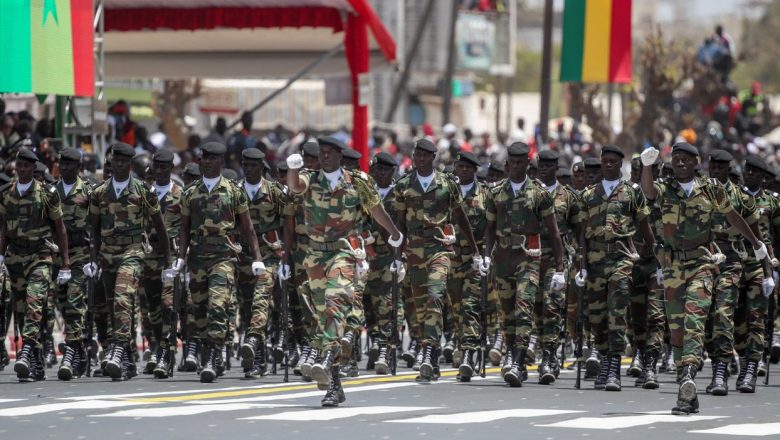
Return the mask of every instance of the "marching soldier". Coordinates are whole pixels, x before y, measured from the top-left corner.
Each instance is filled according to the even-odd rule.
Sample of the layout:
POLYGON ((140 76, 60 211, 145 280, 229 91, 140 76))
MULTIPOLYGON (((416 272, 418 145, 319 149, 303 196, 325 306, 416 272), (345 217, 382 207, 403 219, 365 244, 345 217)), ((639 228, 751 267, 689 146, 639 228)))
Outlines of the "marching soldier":
MULTIPOLYGON (((309 242, 309 247, 303 263, 306 270, 319 320, 320 346, 323 351, 322 358, 312 367, 311 374, 320 387, 327 387, 327 392, 322 402, 322 406, 337 406, 346 400, 339 377, 339 342, 344 334, 349 307, 354 299, 354 286, 356 259, 354 243, 357 242, 359 214, 359 205, 370 212, 372 216, 383 228, 391 233, 390 245, 397 249, 404 239, 382 206, 376 189, 366 174, 358 171, 350 172, 341 168, 342 153, 346 147, 335 138, 319 138, 321 171, 299 171, 304 165, 302 156, 295 154, 287 158, 287 164, 290 169, 287 176, 289 189, 303 203, 309 242)), ((397 261, 395 268, 403 275, 397 261)))
POLYGON ((11 282, 11 291, 15 310, 20 312, 16 316, 23 315, 22 339, 23 345, 13 368, 20 382, 31 378, 37 381, 46 379, 42 349, 43 342, 41 325, 43 304, 50 287, 53 254, 61 250, 62 264, 56 282, 61 285, 66 284, 71 278, 68 244, 59 195, 54 187, 34 180, 33 175, 38 159, 34 152, 25 147, 19 147, 16 158, 16 178, 0 188, 0 217, 3 221, 0 233, 0 266, 5 265, 11 282), (55 235, 57 246, 51 241, 55 235))

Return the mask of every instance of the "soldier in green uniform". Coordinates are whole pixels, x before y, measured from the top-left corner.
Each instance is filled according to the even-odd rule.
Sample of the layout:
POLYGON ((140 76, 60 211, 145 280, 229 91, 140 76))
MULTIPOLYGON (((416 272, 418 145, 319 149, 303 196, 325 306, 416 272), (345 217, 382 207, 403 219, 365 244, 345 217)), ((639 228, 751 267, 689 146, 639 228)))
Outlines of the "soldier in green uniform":
POLYGON ((63 218, 68 237, 69 260, 72 267, 70 281, 60 289, 65 291, 66 300, 64 313, 65 323, 65 348, 60 366, 57 373, 59 379, 66 381, 84 374, 87 365, 86 352, 83 344, 85 317, 87 310, 85 278, 82 267, 89 262, 89 246, 90 242, 89 225, 89 201, 92 188, 79 177, 82 161, 82 152, 73 148, 64 148, 60 153, 59 167, 61 179, 55 186, 62 204, 63 218))
POLYGON ((503 164, 501 163, 491 162, 487 170, 486 181, 489 184, 494 183, 503 180, 506 176, 506 172, 503 164))
POLYGON ((486 204, 487 228, 485 238, 485 257, 479 269, 482 276, 488 275, 492 260, 496 261, 495 268, 495 284, 501 307, 500 326, 504 331, 507 350, 502 373, 504 379, 511 387, 520 387, 527 376, 525 368, 526 353, 534 323, 533 309, 540 281, 540 263, 542 248, 540 235, 546 226, 556 267, 551 279, 551 288, 557 292, 565 287, 564 267, 562 258, 563 247, 555 217, 552 197, 539 182, 530 178, 526 173, 529 163, 529 146, 521 142, 514 142, 508 149, 507 169, 509 177, 491 188, 486 204))
POLYGON ((131 334, 131 326, 133 307, 143 270, 144 249, 143 244, 147 223, 150 219, 160 239, 163 258, 170 262, 170 253, 166 230, 155 193, 147 184, 129 175, 135 153, 134 147, 123 143, 112 145, 112 163, 113 177, 96 188, 90 198, 90 218, 92 238, 90 260, 83 268, 85 276, 94 278, 98 273, 98 267, 102 268, 102 279, 108 302, 112 335, 103 373, 114 380, 129 379, 136 374, 133 354, 135 350, 135 335, 131 334), (96 264, 100 255, 100 265, 96 264))
POLYGON ((585 187, 599 183, 602 179, 602 173, 601 162, 599 158, 593 157, 588 157, 583 161, 584 167, 585 187))
POLYGON ((320 347, 323 351, 322 358, 311 368, 311 374, 320 387, 327 387, 327 392, 322 402, 322 406, 337 406, 345 400, 339 376, 339 343, 346 328, 346 315, 354 297, 355 266, 357 261, 354 245, 358 240, 359 205, 370 212, 372 216, 383 228, 391 233, 390 245, 398 248, 404 239, 380 203, 380 197, 370 179, 365 173, 358 171, 348 172, 341 167, 342 152, 346 147, 336 139, 326 137, 318 139, 321 171, 299 171, 303 166, 303 158, 295 153, 286 159, 290 169, 287 176, 289 189, 304 206, 305 221, 310 241, 304 263, 319 320, 320 347))
POLYGON ((269 276, 262 257, 249 213, 246 194, 234 183, 221 175, 226 146, 217 142, 208 142, 201 147, 200 169, 203 177, 184 190, 181 202, 181 223, 179 247, 179 255, 172 268, 175 273, 182 269, 186 258, 190 277, 189 289, 192 296, 196 330, 192 338, 201 348, 202 369, 200 375, 200 382, 210 383, 216 380, 218 365, 222 364, 222 351, 228 330, 228 310, 230 306, 233 287, 236 281, 234 258, 238 249, 227 236, 235 230, 239 221, 242 240, 249 245, 254 260, 251 264, 251 270, 258 282, 267 282, 269 276))
POLYGON ((192 183, 198 180, 201 176, 199 165, 193 162, 187 164, 184 169, 181 176, 184 184, 184 188, 188 187, 192 183))
MULTIPOLYGON (((585 258, 576 280, 579 286, 586 284, 590 328, 594 338, 595 348, 602 359, 599 365, 599 371, 593 388, 614 391, 621 391, 621 357, 626 348, 627 316, 630 292, 630 282, 634 265, 639 259, 632 238, 638 228, 643 236, 645 245, 652 248, 656 243, 648 222, 649 211, 639 185, 621 180, 621 168, 624 154, 620 148, 612 145, 605 145, 601 151, 601 181, 586 188, 582 194, 583 225, 580 241, 585 258)), ((592 369, 590 358, 586 363, 586 368, 592 369)), ((585 174, 589 174, 588 162, 585 174)))
POLYGON ((572 165, 572 187, 578 194, 582 191, 587 187, 587 181, 585 171, 585 162, 577 162, 572 165))
POLYGON ((451 222, 455 221, 470 246, 475 252, 472 260, 476 268, 482 264, 482 258, 466 214, 463 208, 461 192, 456 180, 433 168, 433 162, 436 152, 435 144, 425 139, 416 141, 413 157, 415 169, 397 181, 394 191, 399 229, 408 233, 409 240, 405 252, 409 268, 412 295, 414 299, 418 323, 422 328, 422 359, 419 379, 424 382, 437 379, 439 374, 438 361, 443 322, 442 315, 447 279, 450 268, 450 257, 453 245, 457 240, 451 222))
MULTIPOLYGON (((734 209, 723 187, 713 181, 696 177, 699 153, 695 147, 684 142, 675 144, 672 151, 672 166, 675 176, 671 181, 654 182, 651 167, 660 153, 654 148, 645 149, 641 155, 643 166, 641 181, 642 190, 649 201, 660 205, 664 232, 664 247, 662 261, 667 317, 671 334, 671 340, 680 383, 676 405, 672 410, 672 414, 691 414, 699 411, 695 380, 699 365, 702 361, 704 326, 711 304, 714 281, 715 263, 720 263, 720 257, 712 245, 715 215, 721 213, 728 223, 750 241, 757 260, 766 260, 768 253, 767 248, 753 233, 746 222, 734 209)), ((764 288, 775 287, 770 275, 764 281, 764 288)))
POLYGON ((22 339, 23 345, 17 357, 14 369, 19 380, 45 380, 41 327, 43 303, 49 290, 53 254, 56 248, 52 240, 54 235, 62 257, 62 265, 57 278, 57 284, 66 284, 71 278, 68 244, 59 195, 54 187, 34 180, 33 175, 38 159, 34 152, 25 147, 19 147, 16 158, 16 178, 0 188, 0 217, 2 221, 0 232, 0 266, 5 265, 11 284, 11 292, 16 316, 23 316, 22 339))
MULTIPOLYGON (((269 299, 274 288, 275 275, 282 253, 281 230, 287 199, 284 189, 278 182, 273 182, 263 177, 264 169, 264 153, 255 147, 242 151, 242 166, 245 176, 238 186, 245 192, 248 203, 249 215, 252 221, 254 230, 259 242, 260 249, 268 276, 261 283, 251 270, 252 257, 250 253, 251 246, 246 240, 242 240, 237 275, 241 319, 245 324, 246 334, 240 351, 245 377, 250 378, 262 377, 266 373, 265 334, 269 311, 269 299)), ((286 323, 282 323, 281 332, 288 332, 286 323)))

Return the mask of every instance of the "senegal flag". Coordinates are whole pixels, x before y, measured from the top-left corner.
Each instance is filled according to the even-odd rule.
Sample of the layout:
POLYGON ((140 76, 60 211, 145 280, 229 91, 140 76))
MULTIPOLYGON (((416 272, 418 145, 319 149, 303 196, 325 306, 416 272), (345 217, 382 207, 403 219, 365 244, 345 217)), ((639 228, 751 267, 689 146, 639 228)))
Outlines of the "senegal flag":
POLYGON ((3 61, 3 67, 0 71, 0 92, 92 96, 94 91, 93 32, 93 19, 92 0, 1 0, 0 8, 0 57, 3 61))
POLYGON ((632 76, 631 45, 631 0, 565 0, 563 18, 563 39, 560 81, 565 82, 610 83, 630 83, 632 76))

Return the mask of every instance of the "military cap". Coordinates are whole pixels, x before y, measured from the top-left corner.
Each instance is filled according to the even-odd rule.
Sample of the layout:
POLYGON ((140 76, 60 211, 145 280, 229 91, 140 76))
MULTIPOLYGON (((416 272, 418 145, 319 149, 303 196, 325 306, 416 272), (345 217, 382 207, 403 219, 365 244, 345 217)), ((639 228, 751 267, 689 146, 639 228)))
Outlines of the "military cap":
POLYGON ((733 160, 733 156, 727 151, 722 149, 717 149, 710 152, 709 158, 710 162, 723 162, 727 163, 733 160))
POLYGON ((38 161, 36 164, 36 172, 44 173, 48 172, 48 167, 42 162, 38 161))
POLYGON ((616 154, 622 158, 626 157, 625 156, 624 152, 618 147, 614 145, 606 145, 602 147, 601 151, 601 155, 608 153, 616 154))
POLYGON ((200 150, 202 154, 206 154, 222 156, 226 153, 226 146, 219 142, 214 141, 210 141, 201 146, 200 150))
POLYGON ((277 171, 284 172, 290 171, 289 170, 289 168, 285 161, 282 161, 277 164, 277 171))
POLYGON ((60 152, 60 160, 69 160, 79 162, 82 160, 82 153, 78 149, 70 147, 65 147, 60 152))
POLYGON ((530 151, 530 147, 526 143, 520 142, 514 142, 508 147, 507 151, 508 155, 513 156, 527 156, 530 151))
POLYGON ((38 162, 39 160, 37 156, 33 151, 26 147, 22 147, 18 149, 17 156, 17 160, 21 159, 28 160, 26 161, 38 162))
POLYGON ((388 153, 380 152, 372 159, 372 164, 380 164, 393 167, 397 166, 398 164, 396 160, 393 156, 388 153))
POLYGON ((586 169, 589 168, 601 168, 601 162, 599 158, 591 157, 589 157, 584 160, 584 166, 586 169))
POLYGON ((741 169, 732 166, 730 169, 729 174, 730 175, 736 177, 742 177, 742 173, 741 169))
POLYGON ((555 150, 550 149, 539 152, 539 153, 537 157, 538 161, 553 161, 557 162, 558 161, 560 157, 560 153, 555 150))
POLYGON ((184 174, 197 177, 201 176, 201 172, 200 171, 199 166, 197 163, 191 162, 186 165, 184 169, 183 174, 184 174))
POLYGON ((575 163, 572 165, 572 172, 584 171, 585 166, 584 162, 580 161, 575 163))
POLYGON ((496 171, 502 173, 505 171, 504 166, 502 163, 495 162, 491 162, 488 168, 490 170, 496 171))
POLYGON ((223 177, 229 180, 235 181, 239 178, 237 172, 232 169, 228 168, 224 168, 221 173, 222 177, 223 177))
POLYGON ((166 149, 158 149, 153 155, 153 161, 164 163, 173 163, 174 157, 174 153, 170 149, 166 149))
POLYGON ((750 166, 765 172, 771 173, 770 168, 763 158, 757 155, 748 155, 745 160, 745 165, 750 166))
POLYGON ((569 169, 565 167, 560 167, 557 171, 556 176, 559 177, 572 177, 572 171, 569 169))
POLYGON ((335 148, 343 152, 347 148, 344 143, 339 140, 329 136, 325 136, 321 137, 318 137, 317 140, 320 146, 324 146, 327 145, 335 148))
POLYGON ((4 173, 0 173, 0 184, 4 184, 8 183, 12 180, 8 175, 4 173))
POLYGON ((437 151, 436 147, 430 140, 423 138, 424 139, 420 139, 415 142, 415 149, 418 149, 432 153, 436 153, 437 151))
POLYGON ((343 158, 347 159, 358 160, 362 157, 362 154, 351 148, 347 148, 343 150, 343 158))
POLYGON ((469 152, 460 152, 458 155, 457 160, 464 161, 474 165, 475 166, 479 167, 481 164, 478 159, 473 153, 469 152))
POLYGON ((129 158, 135 157, 135 149, 131 146, 125 143, 121 143, 112 144, 112 156, 119 156, 129 158))
POLYGON ((697 148, 690 144, 686 142, 679 142, 674 144, 672 150, 672 154, 678 152, 685 153, 691 155, 695 157, 699 157, 699 152, 697 148))
POLYGON ((261 160, 265 158, 265 154, 259 149, 255 148, 248 148, 242 151, 242 158, 252 160, 261 160))
POLYGON ((319 146, 316 142, 312 141, 311 141, 304 143, 303 148, 302 146, 303 155, 305 155, 313 157, 319 157, 319 146))

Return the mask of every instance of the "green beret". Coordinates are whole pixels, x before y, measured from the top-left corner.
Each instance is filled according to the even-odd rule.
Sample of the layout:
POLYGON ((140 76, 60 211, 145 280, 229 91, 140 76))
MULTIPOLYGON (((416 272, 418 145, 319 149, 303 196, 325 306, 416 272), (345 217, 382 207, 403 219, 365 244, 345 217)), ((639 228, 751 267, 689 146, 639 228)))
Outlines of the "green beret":
POLYGON ((207 154, 212 155, 223 156, 226 152, 226 146, 219 142, 214 141, 210 141, 201 146, 200 149, 202 154, 207 154))
POLYGON ((420 150, 429 152, 435 154, 437 151, 436 147, 430 140, 423 138, 418 140, 417 140, 415 144, 415 149, 420 149, 420 150))
POLYGON ((321 137, 318 137, 317 140, 320 146, 321 147, 327 145, 337 149, 343 151, 347 148, 344 143, 339 140, 329 136, 325 136, 321 137))
POLYGON ((343 159, 359 160, 362 156, 362 154, 351 148, 345 148, 343 151, 343 159))
POLYGON ((767 173, 774 174, 769 166, 764 159, 757 155, 748 155, 745 160, 745 165, 755 168, 767 173))
POLYGON ((135 149, 131 146, 125 143, 116 143, 112 145, 111 150, 112 148, 112 156, 118 156, 122 157, 131 158, 135 157, 135 149))
POLYGON ((477 157, 473 153, 469 152, 460 152, 458 155, 457 160, 467 162, 477 167, 481 165, 477 157))
POLYGON ((684 142, 679 142, 674 145, 672 149, 672 154, 679 152, 688 154, 695 157, 699 157, 699 152, 696 147, 688 143, 684 142))
POLYGON ((384 152, 380 152, 374 157, 372 161, 372 165, 375 164, 379 164, 388 166, 393 167, 397 166, 398 164, 396 160, 393 156, 388 153, 384 152))
POLYGON ((172 164, 174 159, 174 153, 169 149, 158 149, 153 156, 153 161, 164 163, 168 163, 172 164))
POLYGON ((81 162, 82 158, 82 153, 78 149, 70 147, 65 147, 60 152, 60 160, 68 160, 72 161, 81 162))
POLYGON ((538 161, 551 161, 558 162, 560 157, 560 153, 555 150, 550 149, 539 152, 537 157, 538 161))
POLYGON ((183 174, 196 177, 200 177, 202 175, 201 174, 198 163, 191 162, 186 165, 184 169, 183 174))
POLYGON ((262 160, 265 158, 265 154, 260 150, 256 148, 248 148, 242 151, 242 158, 250 160, 262 160))
POLYGON ((33 162, 38 162, 39 160, 37 156, 33 151, 26 147, 19 147, 17 154, 17 160, 21 159, 33 162))
POLYGON ((607 153, 610 153, 615 154, 621 157, 622 158, 626 157, 625 156, 624 152, 618 147, 614 145, 604 145, 601 150, 601 154, 602 156, 607 153))
POLYGON ((584 160, 584 166, 586 169, 591 168, 601 168, 601 160, 598 158, 593 157, 589 157, 584 160))
POLYGON ((515 142, 508 147, 507 152, 509 156, 527 156, 530 151, 530 147, 526 143, 520 142, 515 142))
POLYGON ((727 150, 717 149, 710 152, 709 161, 712 162, 717 162, 728 163, 733 160, 733 156, 727 150))
POLYGON ((315 157, 319 158, 319 146, 316 142, 312 141, 309 141, 304 144, 302 148, 303 154, 308 156, 315 157))

